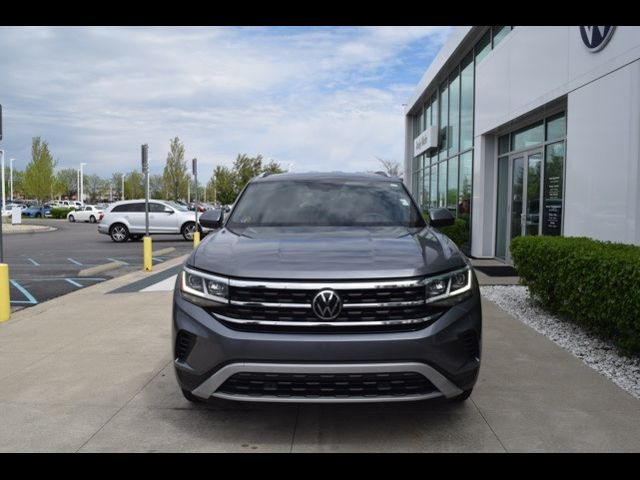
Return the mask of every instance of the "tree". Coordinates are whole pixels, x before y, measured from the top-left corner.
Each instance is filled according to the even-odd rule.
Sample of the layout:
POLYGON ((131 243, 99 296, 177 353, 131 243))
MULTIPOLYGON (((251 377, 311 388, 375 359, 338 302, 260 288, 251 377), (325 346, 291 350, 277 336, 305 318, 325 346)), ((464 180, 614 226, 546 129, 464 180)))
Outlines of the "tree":
POLYGON ((390 176, 395 177, 401 177, 403 173, 402 174, 400 163, 396 161, 391 160, 387 160, 377 157, 376 157, 383 167, 385 172, 390 176))
POLYGON ((112 174, 111 179, 112 193, 114 202, 122 199, 122 173, 117 172, 112 174))
POLYGON ((144 175, 136 170, 134 170, 125 175, 125 197, 132 199, 139 199, 144 198, 145 192, 144 175))
POLYGON ((105 189, 108 189, 108 182, 95 174, 93 174, 86 177, 84 181, 84 189, 85 193, 89 195, 90 202, 94 202, 98 199, 102 200, 105 195, 105 189))
POLYGON ((234 188, 235 183, 234 180, 234 176, 231 170, 224 166, 217 166, 214 170, 213 174, 207 185, 211 185, 214 191, 211 197, 213 200, 223 204, 231 204, 234 202, 237 195, 234 188))
POLYGON ((56 175, 56 182, 58 187, 57 189, 59 194, 68 198, 70 198, 74 195, 77 195, 77 191, 78 187, 77 182, 77 170, 73 168, 66 168, 58 171, 56 175))
POLYGON ((165 199, 165 194, 162 175, 155 175, 150 175, 149 180, 149 188, 150 192, 149 194, 150 198, 157 199, 165 199))
POLYGON ((170 150, 167 156, 166 162, 163 173, 163 182, 166 195, 169 200, 176 200, 187 197, 187 193, 189 178, 186 161, 184 159, 184 146, 177 136, 170 142, 170 150))
POLYGON ((24 189, 27 196, 35 199, 41 204, 51 196, 51 187, 54 182, 54 169, 57 163, 50 152, 48 147, 48 143, 39 137, 32 138, 32 158, 25 170, 24 181, 24 189))

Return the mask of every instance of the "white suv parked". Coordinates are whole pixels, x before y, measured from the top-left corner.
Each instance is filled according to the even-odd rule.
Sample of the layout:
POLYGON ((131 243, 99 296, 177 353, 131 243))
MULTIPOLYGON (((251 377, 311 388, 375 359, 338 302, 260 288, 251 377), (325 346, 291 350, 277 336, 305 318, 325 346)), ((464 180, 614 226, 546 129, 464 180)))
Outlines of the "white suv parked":
MULTIPOLYGON (((128 200, 114 203, 107 208, 98 226, 98 231, 111 237, 114 242, 124 242, 128 240, 139 240, 145 235, 145 200, 128 200)), ((158 200, 149 200, 149 234, 182 234, 185 240, 191 241, 196 228, 195 213, 174 202, 158 200)))

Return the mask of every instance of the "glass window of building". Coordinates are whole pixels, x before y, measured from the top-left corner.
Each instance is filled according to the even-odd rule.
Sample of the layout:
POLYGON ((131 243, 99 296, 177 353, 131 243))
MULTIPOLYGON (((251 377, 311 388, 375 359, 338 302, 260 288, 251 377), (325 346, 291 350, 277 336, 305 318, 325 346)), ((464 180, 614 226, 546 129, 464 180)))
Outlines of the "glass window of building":
POLYGON ((429 190, 430 184, 430 170, 428 167, 423 170, 422 187, 422 194, 420 198, 420 206, 423 211, 427 209, 429 204, 430 198, 430 194, 429 190))
POLYGON ((445 85, 440 88, 440 110, 439 127, 440 131, 439 136, 439 160, 445 159, 447 157, 448 143, 448 137, 447 133, 448 131, 448 86, 445 81, 445 85))
POLYGON ((418 135, 424 131, 424 128, 423 111, 421 110, 418 116, 417 121, 418 135))
POLYGON ((546 128, 546 140, 549 141, 565 138, 566 134, 566 127, 565 116, 564 112, 556 116, 547 119, 546 128))
POLYGON ((491 50, 491 29, 488 29, 487 31, 477 43, 475 46, 475 58, 476 64, 479 64, 482 60, 491 50))
POLYGON ((562 223, 563 193, 564 162, 565 154, 565 143, 563 141, 546 146, 546 150, 544 172, 543 220, 542 231, 542 235, 560 235, 562 223))
POLYGON ((437 207, 437 186, 438 188, 437 181, 437 164, 433 164, 430 169, 430 207, 437 207))
POLYGON ((440 162, 438 165, 438 207, 446 207, 446 200, 447 178, 447 162, 440 162))
POLYGON ((449 150, 448 154, 451 155, 458 153, 459 149, 460 117, 460 81, 457 69, 450 77, 449 96, 449 125, 448 138, 449 150))
POLYGON ((469 151, 460 155, 459 176, 459 193, 458 216, 469 214, 470 210, 472 189, 472 151, 469 151))
POLYGON ((439 113, 438 106, 438 96, 437 92, 432 96, 431 103, 431 108, 432 124, 430 125, 437 125, 438 123, 438 111, 439 113))
POLYGON ((460 135, 460 150, 463 151, 473 146, 473 125, 474 103, 474 72, 473 55, 469 54, 462 62, 460 80, 461 84, 460 119, 461 128, 460 135))
POLYGON ((493 44, 494 49, 511 30, 513 28, 510 26, 492 26, 493 44))
POLYGON ((454 157, 448 160, 448 174, 447 197, 447 208, 451 210, 455 214, 457 208, 458 202, 458 157, 454 157))
POLYGON ((424 122, 425 129, 431 125, 431 107, 430 102, 428 102, 425 107, 424 122))
POLYGON ((511 150, 513 151, 537 145, 543 143, 544 139, 544 132, 543 123, 539 121, 539 123, 514 132, 511 137, 511 150))
POLYGON ((500 137, 499 136, 498 149, 499 154, 501 154, 509 152, 509 135, 507 134, 500 137))

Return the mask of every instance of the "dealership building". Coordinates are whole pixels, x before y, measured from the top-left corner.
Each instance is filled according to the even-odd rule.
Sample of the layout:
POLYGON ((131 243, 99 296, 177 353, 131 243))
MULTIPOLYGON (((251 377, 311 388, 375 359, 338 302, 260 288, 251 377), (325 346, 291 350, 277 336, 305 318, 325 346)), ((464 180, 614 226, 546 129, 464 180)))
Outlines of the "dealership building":
POLYGON ((456 27, 422 78, 406 106, 404 179, 422 208, 447 207, 457 216, 469 239, 464 249, 475 258, 496 258, 510 262, 509 247, 512 238, 524 235, 586 236, 597 239, 640 245, 640 27, 584 26, 535 27, 531 26, 456 27))

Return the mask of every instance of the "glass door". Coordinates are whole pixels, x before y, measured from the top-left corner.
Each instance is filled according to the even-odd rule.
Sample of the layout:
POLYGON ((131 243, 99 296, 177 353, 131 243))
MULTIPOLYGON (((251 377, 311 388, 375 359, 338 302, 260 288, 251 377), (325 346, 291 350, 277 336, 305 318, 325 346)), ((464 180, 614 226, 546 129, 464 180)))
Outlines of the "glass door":
POLYGON ((519 236, 540 235, 540 213, 542 178, 542 152, 538 150, 517 154, 511 157, 509 172, 508 216, 509 220, 505 253, 505 259, 511 263, 509 249, 510 241, 519 236))

